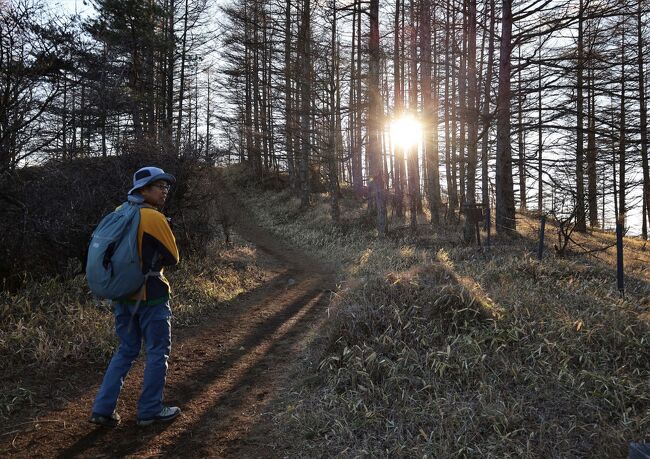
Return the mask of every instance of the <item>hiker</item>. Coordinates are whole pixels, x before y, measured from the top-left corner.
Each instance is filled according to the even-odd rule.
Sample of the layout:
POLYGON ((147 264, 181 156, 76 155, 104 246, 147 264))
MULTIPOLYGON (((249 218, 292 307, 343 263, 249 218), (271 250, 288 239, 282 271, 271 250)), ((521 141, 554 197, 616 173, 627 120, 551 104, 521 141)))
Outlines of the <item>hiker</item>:
POLYGON ((171 347, 170 306, 169 302, 170 290, 169 284, 163 274, 163 267, 178 264, 179 256, 174 236, 167 220, 160 211, 167 197, 170 187, 175 181, 175 177, 156 167, 143 167, 133 174, 133 186, 128 193, 129 202, 140 204, 140 221, 138 229, 138 249, 142 266, 142 272, 146 275, 144 284, 137 293, 125 300, 113 301, 116 333, 120 341, 119 346, 112 358, 94 402, 90 422, 114 428, 121 420, 116 410, 117 401, 126 375, 139 354, 143 339, 146 347, 146 357, 143 386, 137 409, 137 424, 141 426, 170 421, 177 417, 181 411, 179 407, 163 405, 163 392, 166 376, 168 359, 171 347))

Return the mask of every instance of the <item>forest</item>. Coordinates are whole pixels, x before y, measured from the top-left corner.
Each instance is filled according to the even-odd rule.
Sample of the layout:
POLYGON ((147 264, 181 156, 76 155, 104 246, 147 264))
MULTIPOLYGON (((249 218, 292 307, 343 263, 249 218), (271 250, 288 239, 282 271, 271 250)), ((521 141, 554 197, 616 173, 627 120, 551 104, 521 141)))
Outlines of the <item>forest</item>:
MULTIPOLYGON (((0 363, 0 455, 30 456, 319 457, 616 457, 639 450, 649 441, 650 284, 649 271, 650 179, 647 96, 650 55, 650 3, 645 0, 268 0, 0 0, 0 363), (122 430, 119 442, 85 424, 96 386, 116 344, 109 304, 91 296, 84 277, 89 238, 100 219, 123 201, 136 169, 153 164, 176 176, 164 209, 177 240, 181 263, 168 271, 173 290, 173 326, 181 344, 171 352, 168 396, 183 406, 183 416, 168 429, 122 430)), ((133 418, 138 376, 128 379, 120 410, 133 418)))
POLYGON ((4 1, 1 43, 3 94, 0 110, 0 164, 4 175, 27 165, 89 157, 120 155, 130 142, 143 141, 155 148, 216 163, 246 162, 259 178, 282 173, 308 206, 310 190, 326 189, 334 199, 342 185, 373 197, 379 231, 385 232, 385 200, 396 200, 395 212, 402 216, 405 206, 427 212, 434 223, 476 203, 494 208, 497 229, 515 229, 518 209, 572 217, 577 229, 613 227, 613 222, 624 220, 629 230, 647 240, 649 192, 646 90, 647 26, 644 2, 531 1, 512 6, 510 2, 431 1, 361 2, 244 2, 100 0, 82 15, 64 14, 61 8, 32 0, 4 1), (390 126, 406 118, 411 134, 405 137, 390 126))

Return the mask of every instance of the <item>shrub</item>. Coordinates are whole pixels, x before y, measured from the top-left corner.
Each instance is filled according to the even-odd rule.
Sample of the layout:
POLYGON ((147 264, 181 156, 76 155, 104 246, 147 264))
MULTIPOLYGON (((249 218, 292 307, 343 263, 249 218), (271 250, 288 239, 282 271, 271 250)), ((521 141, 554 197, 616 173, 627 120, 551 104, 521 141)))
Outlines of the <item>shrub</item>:
POLYGON ((29 273, 31 279, 38 279, 48 275, 72 275, 82 271, 90 235, 101 218, 126 199, 126 192, 132 187, 132 174, 143 165, 158 165, 178 178, 177 184, 172 190, 164 212, 171 217, 179 246, 184 252, 202 249, 218 228, 220 221, 215 200, 205 198, 213 193, 209 166, 194 160, 163 155, 152 146, 147 149, 140 145, 137 153, 127 153, 120 157, 97 158, 84 158, 66 162, 51 161, 41 166, 21 169, 0 183, 0 197, 6 204, 0 207, 0 231, 5 242, 0 250, 0 278, 3 288, 15 289, 23 285, 24 273, 29 273))

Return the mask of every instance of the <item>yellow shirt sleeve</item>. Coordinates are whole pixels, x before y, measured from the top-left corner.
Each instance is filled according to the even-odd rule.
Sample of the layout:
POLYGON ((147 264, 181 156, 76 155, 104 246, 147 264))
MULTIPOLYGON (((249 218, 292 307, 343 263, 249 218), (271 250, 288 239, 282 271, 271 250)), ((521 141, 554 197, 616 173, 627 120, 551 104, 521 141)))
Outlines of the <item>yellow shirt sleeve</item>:
POLYGON ((178 264, 179 260, 179 254, 175 239, 168 222, 164 215, 156 210, 151 208, 141 208, 141 219, 138 232, 138 244, 142 255, 142 241, 144 233, 146 233, 153 237, 165 248, 169 256, 174 259, 164 265, 178 264))

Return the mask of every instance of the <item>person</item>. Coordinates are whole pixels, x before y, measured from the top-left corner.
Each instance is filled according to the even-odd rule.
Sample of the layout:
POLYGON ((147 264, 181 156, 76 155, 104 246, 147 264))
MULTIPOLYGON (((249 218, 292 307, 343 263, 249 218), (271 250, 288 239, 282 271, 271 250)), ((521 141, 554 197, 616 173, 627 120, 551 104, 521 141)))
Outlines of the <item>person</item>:
POLYGON ((174 236, 167 220, 161 211, 175 177, 159 168, 150 166, 139 169, 133 176, 133 186, 128 194, 128 201, 141 205, 138 232, 138 248, 143 272, 146 276, 144 285, 138 292, 128 299, 113 302, 116 334, 121 341, 109 364, 92 408, 91 423, 114 428, 121 422, 116 409, 117 401, 125 378, 140 351, 142 340, 146 345, 146 357, 142 390, 137 407, 137 425, 144 426, 159 422, 167 422, 176 418, 181 412, 179 407, 163 405, 163 393, 167 370, 167 362, 171 349, 170 302, 170 286, 163 273, 163 267, 178 264, 179 255, 174 236))

